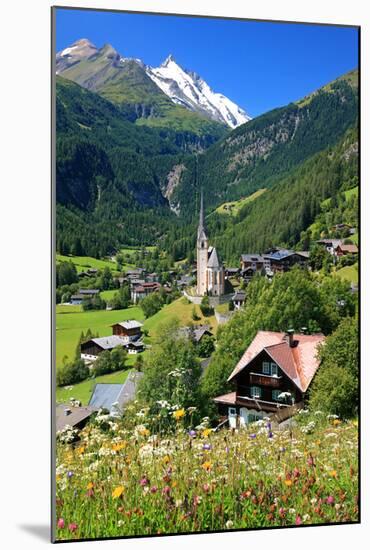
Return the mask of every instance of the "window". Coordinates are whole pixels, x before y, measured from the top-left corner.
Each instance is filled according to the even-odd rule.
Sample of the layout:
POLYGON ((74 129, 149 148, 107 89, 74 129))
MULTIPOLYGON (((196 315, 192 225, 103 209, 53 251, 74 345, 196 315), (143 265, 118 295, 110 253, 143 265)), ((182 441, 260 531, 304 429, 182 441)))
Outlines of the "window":
POLYGON ((263 374, 270 375, 270 366, 269 362, 263 362, 262 365, 262 370, 263 374))
POLYGON ((278 390, 274 389, 276 390, 272 390, 272 400, 276 401, 280 401, 279 396, 281 392, 282 391, 278 390))
POLYGON ((256 386, 252 386, 250 389, 250 393, 252 398, 260 398, 261 396, 261 388, 256 386))
POLYGON ((277 376, 278 374, 278 368, 277 364, 273 363, 271 363, 270 366, 271 372, 271 376, 277 376))
POLYGON ((236 416, 236 408, 229 407, 228 411, 230 416, 236 416))

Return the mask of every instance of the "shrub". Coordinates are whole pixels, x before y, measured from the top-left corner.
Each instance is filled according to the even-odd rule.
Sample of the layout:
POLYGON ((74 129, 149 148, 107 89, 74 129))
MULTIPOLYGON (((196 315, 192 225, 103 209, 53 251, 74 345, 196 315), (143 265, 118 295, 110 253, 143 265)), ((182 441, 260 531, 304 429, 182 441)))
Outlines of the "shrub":
POLYGON ((57 370, 56 379, 58 386, 63 386, 77 383, 82 381, 89 377, 90 373, 89 369, 86 365, 82 359, 78 359, 70 363, 67 363, 57 370))
POLYGON ((208 296, 204 296, 202 299, 200 306, 201 311, 204 316, 210 316, 214 314, 214 309, 210 305, 209 297, 208 296))

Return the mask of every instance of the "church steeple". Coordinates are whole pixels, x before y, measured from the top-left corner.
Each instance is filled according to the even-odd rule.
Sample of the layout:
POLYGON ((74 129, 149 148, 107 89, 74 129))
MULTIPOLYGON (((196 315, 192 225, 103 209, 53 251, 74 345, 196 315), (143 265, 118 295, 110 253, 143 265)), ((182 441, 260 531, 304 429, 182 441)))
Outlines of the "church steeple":
POLYGON ((205 231, 204 222, 204 212, 203 195, 203 191, 201 191, 200 210, 199 218, 198 233, 198 241, 201 240, 206 240, 207 238, 205 231))

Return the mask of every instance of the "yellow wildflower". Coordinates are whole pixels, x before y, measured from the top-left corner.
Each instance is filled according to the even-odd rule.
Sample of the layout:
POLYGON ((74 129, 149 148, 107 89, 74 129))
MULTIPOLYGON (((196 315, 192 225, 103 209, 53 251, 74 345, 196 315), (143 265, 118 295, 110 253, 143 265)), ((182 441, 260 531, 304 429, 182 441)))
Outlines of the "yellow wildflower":
POLYGON ((176 420, 180 420, 181 418, 185 416, 185 411, 184 409, 180 409, 173 412, 173 415, 176 420))
POLYGON ((124 487, 122 486, 117 486, 112 493, 112 498, 115 499, 119 498, 124 492, 124 487))
POLYGON ((89 490, 93 488, 94 486, 95 485, 91 482, 90 481, 87 485, 87 489, 89 490))
POLYGON ((177 486, 177 481, 173 481, 171 485, 173 489, 174 488, 177 486))
POLYGON ((77 449, 77 454, 81 455, 82 454, 85 452, 85 447, 82 446, 77 449))
POLYGON ((166 464, 170 462, 170 457, 167 455, 165 455, 163 459, 163 463, 166 464))
POLYGON ((337 471, 335 470, 333 470, 329 472, 329 475, 334 478, 338 477, 337 476, 337 471))
POLYGON ((112 449, 113 451, 117 451, 117 452, 121 450, 126 446, 125 442, 121 442, 121 443, 114 444, 112 445, 112 449))
POLYGON ((202 464, 202 468, 207 471, 210 471, 212 468, 212 463, 209 461, 207 461, 202 464))
POLYGON ((334 419, 333 421, 333 425, 336 426, 341 424, 341 420, 338 419, 334 419))
POLYGON ((144 427, 139 431, 140 435, 144 436, 148 436, 150 435, 150 431, 146 428, 144 427))
POLYGON ((213 429, 207 428, 202 432, 203 437, 207 437, 211 434, 212 430, 213 429))
POLYGON ((290 487, 292 484, 293 483, 291 479, 286 479, 284 482, 287 487, 290 487))

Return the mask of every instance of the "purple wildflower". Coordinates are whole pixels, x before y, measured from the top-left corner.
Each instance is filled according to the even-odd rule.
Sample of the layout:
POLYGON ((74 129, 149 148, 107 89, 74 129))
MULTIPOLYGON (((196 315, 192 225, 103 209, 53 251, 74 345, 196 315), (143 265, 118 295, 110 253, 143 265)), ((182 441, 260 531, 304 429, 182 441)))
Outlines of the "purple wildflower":
POLYGON ((204 445, 203 443, 203 450, 211 450, 212 447, 211 446, 209 443, 205 443, 204 445))

